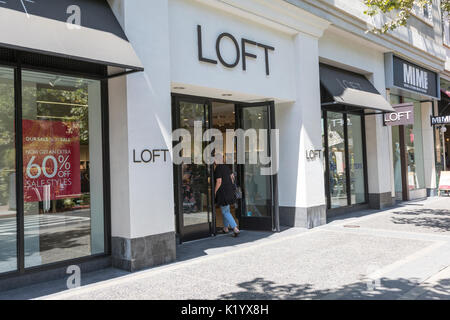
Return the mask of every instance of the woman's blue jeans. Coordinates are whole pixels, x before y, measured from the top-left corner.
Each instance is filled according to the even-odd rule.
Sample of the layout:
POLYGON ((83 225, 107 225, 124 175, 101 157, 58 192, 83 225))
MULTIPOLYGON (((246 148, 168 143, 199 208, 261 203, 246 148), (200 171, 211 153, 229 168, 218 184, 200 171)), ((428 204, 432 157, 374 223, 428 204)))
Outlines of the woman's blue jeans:
POLYGON ((223 218, 224 227, 226 228, 231 227, 233 230, 237 225, 230 211, 230 205, 225 205, 227 206, 220 206, 223 218))

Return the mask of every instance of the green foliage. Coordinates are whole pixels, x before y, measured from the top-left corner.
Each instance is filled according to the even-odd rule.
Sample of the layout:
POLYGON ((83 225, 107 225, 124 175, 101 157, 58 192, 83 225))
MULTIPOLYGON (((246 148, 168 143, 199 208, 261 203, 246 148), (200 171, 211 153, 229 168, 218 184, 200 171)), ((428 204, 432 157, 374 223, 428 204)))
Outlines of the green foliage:
MULTIPOLYGON (((37 119, 36 115, 39 115, 39 119, 43 119, 54 120, 55 118, 60 120, 67 119, 67 121, 76 121, 80 123, 80 143, 85 145, 89 143, 88 112, 88 90, 86 85, 80 80, 74 88, 38 86, 34 83, 24 83, 22 90, 23 101, 22 105, 23 119, 37 119), (56 105, 52 103, 59 103, 62 105, 56 105), (36 101, 42 101, 37 104, 36 101)), ((13 175, 16 170, 15 165, 15 133, 14 122, 15 118, 14 99, 14 83, 12 79, 0 79, 0 206, 6 205, 9 201, 11 184, 13 180, 13 175)), ((26 210, 36 210, 33 206, 26 203, 26 210)))
POLYGON ((75 90, 65 90, 61 88, 40 88, 37 93, 37 100, 42 101, 50 101, 54 102, 74 104, 80 106, 74 106, 62 108, 55 108, 55 106, 51 104, 39 104, 38 109, 38 114, 41 116, 54 116, 65 117, 67 120, 71 119, 80 122, 80 144, 88 144, 89 137, 88 118, 88 110, 86 106, 88 105, 88 89, 80 84, 75 90))
MULTIPOLYGON (((379 28, 374 27, 371 31, 375 33, 386 33, 402 26, 406 26, 415 6, 422 8, 428 4, 432 4, 433 0, 363 0, 367 7, 367 9, 364 13, 372 17, 381 14, 395 13, 393 19, 385 23, 379 28)), ((450 0, 441 0, 441 9, 444 14, 450 12, 450 0)))

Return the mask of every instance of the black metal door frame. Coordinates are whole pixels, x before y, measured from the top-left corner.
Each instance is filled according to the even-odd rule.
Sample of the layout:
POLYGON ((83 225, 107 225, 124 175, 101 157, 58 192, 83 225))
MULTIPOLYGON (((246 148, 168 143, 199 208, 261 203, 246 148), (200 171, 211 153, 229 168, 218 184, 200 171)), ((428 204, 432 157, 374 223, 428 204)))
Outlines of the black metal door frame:
MULTIPOLYGON (((175 210, 176 230, 179 235, 179 242, 194 240, 207 237, 216 234, 215 222, 216 220, 215 208, 213 192, 214 193, 212 181, 214 181, 212 165, 207 165, 207 169, 208 173, 207 178, 209 180, 208 185, 211 189, 207 194, 208 196, 207 200, 208 222, 189 226, 184 225, 183 205, 182 186, 182 165, 173 164, 174 172, 174 190, 175 210)), ((204 117, 204 123, 208 122, 208 130, 211 126, 212 122, 212 104, 209 99, 198 97, 191 97, 172 94, 172 125, 174 130, 180 128, 181 124, 180 113, 180 102, 186 102, 203 104, 205 108, 204 117), (208 117, 206 119, 206 112, 208 117)), ((177 143, 175 140, 174 145, 177 143)))
MULTIPOLYGON (((242 229, 280 231, 278 195, 278 177, 277 173, 270 176, 270 181, 271 197, 270 201, 267 205, 270 210, 270 217, 253 217, 249 218, 245 216, 245 186, 243 177, 245 173, 243 164, 238 164, 238 181, 244 192, 238 207, 238 215, 239 223, 242 229)), ((273 151, 271 148, 271 130, 276 128, 275 121, 275 114, 274 101, 270 101, 266 102, 246 103, 236 103, 235 106, 236 128, 242 128, 242 112, 244 108, 248 108, 266 106, 268 113, 267 125, 268 133, 268 153, 271 157, 273 151)))
POLYGON ((367 204, 369 200, 368 189, 367 155, 365 127, 365 118, 362 112, 356 112, 348 110, 342 111, 335 109, 322 108, 322 115, 324 131, 324 144, 325 168, 325 186, 327 210, 333 210, 331 207, 331 195, 329 179, 330 179, 329 163, 328 132, 328 112, 338 113, 342 114, 344 134, 345 154, 345 160, 346 170, 345 174, 346 178, 347 206, 345 207, 350 207, 356 205, 351 203, 351 187, 350 164, 348 136, 348 114, 356 115, 361 117, 361 125, 363 148, 364 184, 365 202, 360 204, 367 204))
MULTIPOLYGON (((212 127, 212 102, 233 103, 235 106, 235 129, 241 128, 240 123, 239 111, 244 107, 268 106, 269 115, 268 120, 268 129, 276 129, 275 118, 275 112, 274 101, 250 103, 245 103, 237 101, 211 98, 188 95, 172 93, 172 123, 173 129, 179 128, 180 124, 179 112, 176 111, 179 109, 179 102, 183 101, 207 104, 209 108, 209 123, 212 127)), ((263 222, 260 221, 256 223, 245 224, 243 229, 280 231, 278 193, 278 174, 271 175, 271 185, 272 197, 270 205, 272 214, 263 222)), ((180 236, 180 242, 201 238, 201 230, 196 230, 192 226, 192 237, 183 237, 183 218, 181 212, 182 205, 181 190, 181 166, 174 165, 174 177, 176 228, 177 232, 180 236)), ((210 170, 211 199, 210 203, 211 207, 211 212, 210 235, 216 235, 216 214, 214 199, 214 190, 213 186, 214 176, 214 170, 210 170)), ((241 224, 244 206, 242 204, 243 198, 238 204, 236 213, 241 229, 243 225, 241 224)), ((237 183, 241 186, 243 170, 242 165, 237 165, 238 170, 237 175, 237 183)), ((268 130, 269 138, 269 142, 271 130, 268 130)), ((208 236, 203 233, 203 237, 208 236)))

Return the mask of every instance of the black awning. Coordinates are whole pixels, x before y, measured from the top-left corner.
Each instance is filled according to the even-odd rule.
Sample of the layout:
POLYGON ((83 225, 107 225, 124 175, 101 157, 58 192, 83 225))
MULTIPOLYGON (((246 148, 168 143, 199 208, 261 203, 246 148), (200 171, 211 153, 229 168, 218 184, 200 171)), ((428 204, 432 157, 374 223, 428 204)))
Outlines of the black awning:
POLYGON ((320 63, 320 77, 321 87, 326 90, 327 95, 331 97, 333 101, 329 102, 322 101, 322 106, 333 105, 342 105, 362 109, 370 109, 385 112, 393 112, 395 111, 391 105, 376 89, 367 78, 362 75, 320 63))
POLYGON ((139 71, 143 70, 142 64, 128 40, 115 16, 106 0, 37 0, 31 1, 5 0, 0 2, 0 46, 13 49, 62 57, 139 71), (74 22, 79 22, 79 27, 74 27, 74 22))

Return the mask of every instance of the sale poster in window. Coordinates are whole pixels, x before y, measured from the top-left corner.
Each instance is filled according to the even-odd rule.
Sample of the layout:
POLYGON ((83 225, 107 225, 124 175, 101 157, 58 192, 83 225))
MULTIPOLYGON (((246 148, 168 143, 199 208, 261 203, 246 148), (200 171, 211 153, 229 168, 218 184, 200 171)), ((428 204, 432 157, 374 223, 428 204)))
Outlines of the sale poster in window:
POLYGON ((24 190, 24 201, 29 202, 44 201, 61 199, 79 197, 81 192, 80 183, 80 135, 79 122, 70 122, 39 120, 23 120, 22 124, 23 128, 23 168, 24 190))

